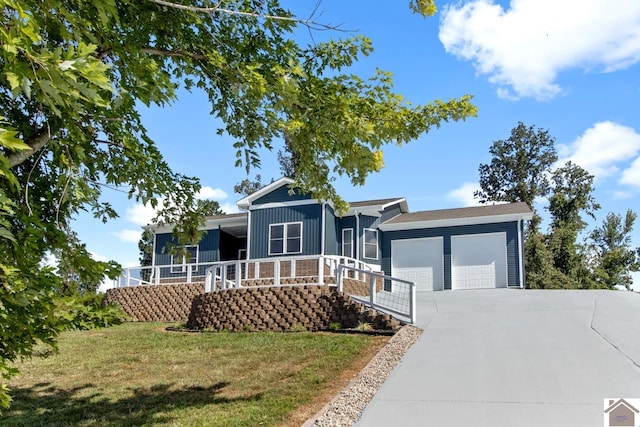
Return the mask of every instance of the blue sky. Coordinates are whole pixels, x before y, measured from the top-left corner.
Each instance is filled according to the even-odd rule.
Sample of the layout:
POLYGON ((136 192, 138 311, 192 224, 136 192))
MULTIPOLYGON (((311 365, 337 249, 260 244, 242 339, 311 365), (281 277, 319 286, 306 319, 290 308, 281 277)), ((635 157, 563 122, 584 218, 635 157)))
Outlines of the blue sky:
MULTIPOLYGON (((425 19, 408 11, 408 1, 383 2, 323 0, 313 20, 329 24, 341 24, 343 30, 354 30, 372 39, 375 50, 349 71, 366 78, 377 68, 393 72, 396 90, 415 105, 473 93, 479 116, 463 122, 447 124, 402 147, 391 145, 384 150, 385 169, 369 178, 365 187, 353 188, 346 179, 335 184, 346 201, 398 196, 405 196, 412 211, 474 205, 473 192, 478 183, 478 164, 490 161, 489 148, 494 140, 506 139, 518 121, 551 131, 562 161, 573 160, 595 176, 595 197, 602 207, 590 228, 601 223, 608 212, 624 213, 629 207, 640 214, 640 35, 640 2, 633 0, 540 0, 438 2, 439 14, 425 19)), ((152 108, 143 111, 144 122, 169 164, 177 171, 201 178, 204 196, 218 200, 231 213, 239 196, 233 193, 233 186, 246 176, 244 169, 234 167, 235 155, 231 138, 216 136, 217 122, 209 113, 210 107, 202 93, 183 93, 177 103, 164 109, 152 108)), ((113 259, 125 265, 137 264, 139 227, 150 219, 152 211, 129 200, 121 193, 104 189, 104 199, 112 202, 122 217, 105 225, 85 216, 77 219, 76 229, 98 259, 113 259)), ((262 179, 278 177, 276 152, 263 152, 262 179)), ((297 0, 286 3, 301 17, 307 17, 317 2, 297 0)), ((349 32, 313 32, 316 41, 347 36, 349 32)), ((640 246, 640 220, 633 235, 633 246, 640 246)), ((310 39, 307 30, 299 31, 300 40, 310 39)))

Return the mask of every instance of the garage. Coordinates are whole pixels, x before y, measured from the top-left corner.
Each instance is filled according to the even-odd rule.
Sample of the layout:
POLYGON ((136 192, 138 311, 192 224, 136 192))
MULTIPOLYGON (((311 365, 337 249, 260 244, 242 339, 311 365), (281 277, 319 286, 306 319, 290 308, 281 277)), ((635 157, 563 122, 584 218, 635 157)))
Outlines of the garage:
POLYGON ((451 236, 452 272, 452 289, 474 289, 507 287, 507 265, 506 242, 506 232, 451 236))
POLYGON ((433 238, 424 238, 395 240, 391 242, 392 262, 392 276, 398 278, 415 282, 417 291, 422 291, 443 290, 443 237, 435 237, 433 238))

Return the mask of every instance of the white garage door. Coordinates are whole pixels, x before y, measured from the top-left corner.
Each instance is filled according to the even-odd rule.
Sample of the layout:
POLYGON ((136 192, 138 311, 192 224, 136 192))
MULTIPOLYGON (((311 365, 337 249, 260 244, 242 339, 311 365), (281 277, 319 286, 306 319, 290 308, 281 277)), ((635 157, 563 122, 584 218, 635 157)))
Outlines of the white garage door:
POLYGON ((506 246, 506 233, 496 233, 459 236, 452 236, 451 242, 452 260, 452 289, 469 289, 507 287, 506 246))
POLYGON ((417 290, 443 290, 443 240, 440 236, 434 238, 428 238, 397 240, 392 241, 392 271, 391 275, 398 278, 415 282, 417 290))

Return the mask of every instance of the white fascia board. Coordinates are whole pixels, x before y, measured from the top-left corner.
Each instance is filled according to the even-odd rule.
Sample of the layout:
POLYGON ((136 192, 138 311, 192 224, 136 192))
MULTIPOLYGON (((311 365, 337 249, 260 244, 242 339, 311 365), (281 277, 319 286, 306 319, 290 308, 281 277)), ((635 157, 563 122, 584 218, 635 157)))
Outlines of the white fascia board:
POLYGON ((261 204, 249 207, 249 210, 253 211, 271 208, 288 207, 295 206, 310 205, 315 204, 320 205, 323 203, 316 199, 307 199, 305 200, 301 200, 282 202, 276 202, 261 204))
POLYGON ((358 213, 365 215, 370 216, 380 217, 385 209, 396 204, 400 204, 401 208, 401 212, 405 213, 408 212, 408 206, 405 198, 400 198, 398 199, 383 205, 378 204, 376 205, 364 205, 356 207, 350 207, 346 214, 343 216, 352 216, 358 213))
POLYGON ((377 217, 381 217, 382 215, 381 210, 377 208, 367 207, 359 207, 357 208, 349 209, 349 211, 343 216, 354 216, 358 214, 369 216, 377 217))
POLYGON ((237 201, 236 204, 240 209, 248 209, 252 203, 254 201, 276 189, 281 187, 285 185, 289 185, 295 182, 287 177, 283 177, 269 184, 257 191, 249 195, 244 198, 237 201))
POLYGON ((381 224, 377 227, 383 231, 393 231, 417 229, 447 227, 469 225, 473 225, 508 222, 518 221, 522 219, 527 220, 532 219, 533 215, 532 213, 528 213, 524 214, 514 214, 498 215, 478 217, 450 219, 425 221, 406 222, 390 224, 386 223, 381 224))
POLYGON ((400 204, 401 211, 404 212, 408 212, 408 205, 406 199, 407 198, 400 198, 394 201, 393 201, 381 206, 381 210, 385 210, 387 208, 396 204, 400 204))

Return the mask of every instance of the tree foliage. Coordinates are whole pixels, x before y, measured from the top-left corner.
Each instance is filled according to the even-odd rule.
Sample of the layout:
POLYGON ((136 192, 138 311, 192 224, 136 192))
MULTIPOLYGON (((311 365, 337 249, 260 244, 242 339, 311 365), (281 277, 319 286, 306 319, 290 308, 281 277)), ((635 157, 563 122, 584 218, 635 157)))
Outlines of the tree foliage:
POLYGON ((618 285, 624 286, 629 290, 632 283, 630 272, 635 271, 640 271, 640 248, 631 248, 631 235, 637 214, 628 209, 624 217, 614 213, 608 214, 600 227, 595 228, 590 235, 592 254, 592 267, 594 271, 594 281, 598 287, 613 289, 618 285))
POLYGON ((581 167, 571 162, 557 166, 557 154, 554 146, 555 140, 548 131, 519 123, 512 129, 510 139, 494 141, 490 149, 492 156, 490 164, 481 164, 479 168, 481 189, 475 193, 482 203, 497 202, 526 202, 535 212, 525 234, 526 287, 539 289, 594 288, 612 288, 616 285, 630 286, 631 281, 630 272, 639 270, 640 248, 630 248, 630 235, 636 215, 629 210, 624 218, 613 213, 609 213, 603 225, 590 233, 585 243, 580 242, 587 225, 585 216, 595 219, 595 213, 600 207, 594 197, 594 177, 581 167), (533 203, 537 198, 546 199, 550 222, 547 232, 540 231, 542 219, 533 203))
POLYGON ((595 219, 595 213, 600 207, 593 197, 593 183, 594 177, 578 165, 569 162, 553 171, 552 176, 552 190, 548 208, 551 218, 550 233, 548 238, 549 246, 554 258, 554 265, 557 270, 568 277, 575 278, 577 282, 576 286, 584 286, 586 261, 584 250, 577 242, 580 233, 587 225, 583 218, 584 213, 595 219))
MULTIPOLYGON (((3 342, 2 363, 30 353, 36 341, 53 342, 56 331, 47 320, 52 309, 50 272, 38 268, 45 253, 71 251, 63 269, 68 279, 106 267, 94 262, 70 232, 72 216, 86 210, 105 222, 118 214, 99 197, 104 186, 126 187, 129 197, 154 207, 163 206, 158 221, 175 224, 180 243, 198 240, 201 216, 194 199, 200 185, 196 178, 173 172, 149 136, 140 115, 139 105, 167 107, 177 99, 178 89, 203 91, 210 101, 211 113, 223 123, 217 134, 231 137, 237 150, 235 164, 249 168, 260 166, 260 153, 284 138, 297 161, 294 182, 304 191, 311 191, 315 197, 333 200, 340 210, 347 207, 330 183, 337 176, 346 176, 355 184, 362 184, 368 175, 383 167, 382 150, 387 143, 404 144, 447 121, 462 120, 477 113, 468 96, 415 106, 393 91, 390 73, 380 70, 370 77, 360 77, 347 72, 352 63, 373 50, 370 40, 360 35, 303 47, 292 38, 297 25, 316 26, 311 20, 298 19, 274 0, 221 1, 197 0, 186 4, 162 0, 0 0, 3 17, 0 38, 0 265, 2 273, 2 298, 22 307, 18 316, 5 318, 4 330, 16 332, 13 339, 3 342)), ((424 16, 435 13, 433 0, 409 0, 411 9, 424 16)))
POLYGON ((491 163, 479 165, 480 185, 481 189, 475 193, 475 197, 479 198, 481 203, 498 202, 526 202, 533 210, 533 203, 536 197, 543 197, 548 194, 550 182, 547 175, 551 167, 558 159, 554 145, 555 139, 549 134, 549 130, 537 129, 533 126, 527 127, 520 121, 517 126, 512 129, 510 137, 506 140, 495 140, 489 150, 492 156, 491 163))

